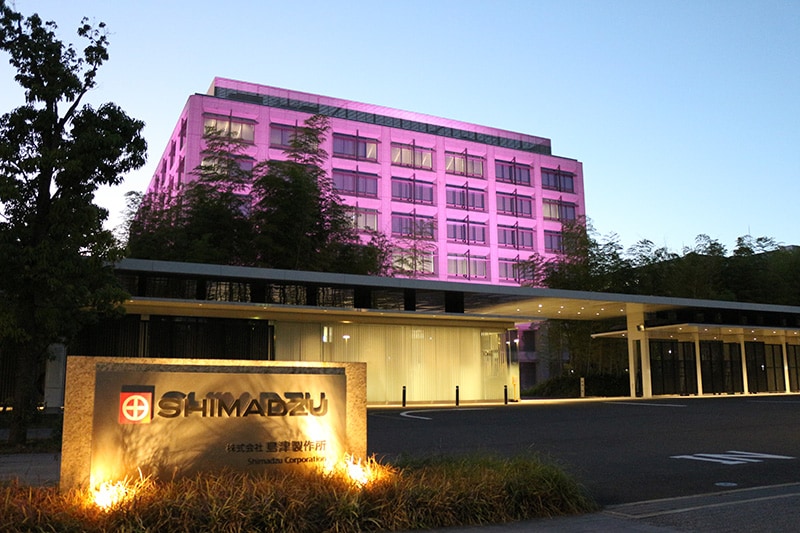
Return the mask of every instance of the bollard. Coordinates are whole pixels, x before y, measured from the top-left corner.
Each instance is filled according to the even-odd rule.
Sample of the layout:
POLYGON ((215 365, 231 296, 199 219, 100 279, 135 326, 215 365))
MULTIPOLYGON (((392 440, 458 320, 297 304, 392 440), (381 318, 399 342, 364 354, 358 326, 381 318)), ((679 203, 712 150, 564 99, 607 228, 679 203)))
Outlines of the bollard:
POLYGON ((455 389, 455 405, 458 406, 459 406, 459 386, 457 385, 455 389))
POLYGON ((508 386, 506 385, 504 385, 504 404, 507 405, 508 403, 508 386))
POLYGON ((406 407, 406 388, 405 384, 402 388, 402 406, 405 407, 406 407))

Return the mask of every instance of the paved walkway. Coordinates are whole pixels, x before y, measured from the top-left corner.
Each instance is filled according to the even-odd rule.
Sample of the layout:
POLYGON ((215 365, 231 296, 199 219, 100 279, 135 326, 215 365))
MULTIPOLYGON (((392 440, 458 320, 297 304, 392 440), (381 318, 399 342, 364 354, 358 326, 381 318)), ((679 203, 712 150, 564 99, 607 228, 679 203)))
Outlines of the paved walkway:
MULTIPOLYGON (((631 503, 608 507, 600 512, 584 515, 533 520, 509 524, 447 528, 437 530, 444 533, 520 533, 524 532, 565 533, 606 533, 617 532, 650 533, 693 532, 714 533, 747 531, 776 533, 797 531, 800 520, 800 482, 783 485, 736 490, 686 497, 631 503)), ((60 454, 22 454, 0 455, 0 482, 16 480, 23 484, 35 486, 57 485, 59 477, 60 454)))

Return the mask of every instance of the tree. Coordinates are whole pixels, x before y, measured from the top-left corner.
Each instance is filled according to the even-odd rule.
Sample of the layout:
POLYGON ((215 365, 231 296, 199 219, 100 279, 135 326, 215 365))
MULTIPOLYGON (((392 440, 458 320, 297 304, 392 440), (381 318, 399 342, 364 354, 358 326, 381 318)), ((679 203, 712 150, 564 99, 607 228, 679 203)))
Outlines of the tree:
MULTIPOLYGON (((598 238, 592 224, 584 218, 562 224, 562 248, 554 258, 545 258, 536 254, 525 261, 520 261, 520 266, 528 275, 525 284, 560 289, 602 292, 622 292, 630 288, 630 262, 623 258, 618 236, 614 234, 598 238)), ((561 363, 564 354, 569 354, 569 369, 584 375, 600 372, 603 354, 601 341, 590 338, 593 331, 606 329, 605 325, 583 320, 554 320, 548 320, 546 326, 540 326, 540 331, 546 330, 543 345, 552 366, 561 363)))
POLYGON ((631 292, 635 294, 649 295, 664 294, 665 281, 668 277, 672 264, 678 259, 678 255, 670 251, 665 247, 656 248, 654 243, 646 238, 639 241, 627 250, 626 254, 632 268, 631 292))
POLYGON ((669 282, 664 291, 665 295, 690 298, 729 300, 735 299, 727 286, 724 276, 724 267, 726 263, 726 248, 717 241, 704 234, 699 234, 695 239, 695 247, 684 247, 682 256, 671 265, 669 282))
POLYGON ((617 234, 612 234, 598 238, 590 221, 583 219, 562 223, 562 248, 556 257, 548 259, 536 254, 525 261, 520 262, 521 268, 532 274, 527 284, 539 284, 551 288, 606 292, 624 292, 629 284, 631 264, 622 255, 622 249, 617 234))
POLYGON ((12 425, 8 442, 17 445, 26 443, 27 428, 37 404, 37 381, 46 361, 50 344, 67 341, 80 327, 105 312, 111 312, 126 296, 116 281, 111 263, 120 252, 112 233, 101 228, 109 212, 93 203, 98 186, 120 184, 123 174, 144 165, 146 143, 141 136, 142 122, 131 118, 111 102, 95 108, 81 102, 94 85, 99 68, 108 58, 105 24, 93 27, 84 20, 76 33, 88 42, 81 55, 56 37, 56 23, 43 21, 37 14, 25 18, 0 0, 0 49, 9 54, 11 64, 17 71, 15 78, 24 91, 26 104, 2 116, 0 129, 0 269, 4 274, 0 279, 0 350, 16 367, 12 425))
POLYGON ((205 146, 202 163, 192 172, 198 179, 189 183, 178 197, 158 192, 142 196, 137 210, 131 213, 127 246, 129 255, 137 258, 226 264, 249 265, 254 261, 252 224, 249 219, 250 201, 246 193, 251 179, 252 160, 243 154, 245 148, 241 140, 233 137, 227 132, 210 129, 205 133, 205 146))
POLYGON ((287 161, 271 160, 257 162, 246 154, 251 146, 227 131, 210 128, 205 131, 202 163, 192 172, 197 178, 176 194, 151 193, 144 196, 131 220, 127 246, 129 256, 139 258, 376 275, 387 275, 390 261, 388 241, 381 233, 358 234, 354 228, 352 213, 345 207, 323 167, 328 155, 320 146, 328 129, 328 118, 314 115, 298 130, 286 152, 287 161))
POLYGON ((385 239, 375 238, 363 242, 354 229, 351 214, 334 189, 332 180, 323 167, 328 155, 321 145, 329 129, 329 118, 315 114, 296 130, 285 153, 286 161, 270 160, 258 163, 254 168, 253 187, 253 218, 255 229, 255 248, 260 255, 258 261, 261 266, 296 270, 329 271, 362 274, 381 274, 386 272, 388 257, 387 245, 385 239))

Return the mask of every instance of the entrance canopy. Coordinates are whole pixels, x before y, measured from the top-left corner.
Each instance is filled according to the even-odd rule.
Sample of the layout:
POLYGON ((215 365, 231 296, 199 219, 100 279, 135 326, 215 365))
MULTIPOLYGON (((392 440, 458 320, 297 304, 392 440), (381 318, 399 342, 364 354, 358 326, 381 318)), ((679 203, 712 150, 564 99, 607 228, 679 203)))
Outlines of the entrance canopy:
POLYGON ((702 358, 722 357, 727 367, 741 365, 742 392, 748 392, 748 357, 752 363, 751 373, 761 366, 761 353, 771 352, 771 365, 784 371, 774 376, 776 390, 800 390, 800 307, 749 303, 489 285, 454 281, 450 282, 198 264, 126 259, 118 263, 115 270, 133 297, 124 305, 129 313, 259 319, 311 320, 323 317, 340 321, 403 324, 434 320, 443 325, 473 325, 477 322, 504 327, 550 319, 599 321, 606 330, 594 337, 627 338, 632 395, 638 390, 645 396, 652 395, 650 346, 654 341, 683 343, 675 351, 669 345, 653 357, 669 358, 680 350, 681 379, 686 380, 687 365, 694 366, 697 385, 686 389, 703 395, 702 358), (709 343, 722 343, 722 350, 709 343))

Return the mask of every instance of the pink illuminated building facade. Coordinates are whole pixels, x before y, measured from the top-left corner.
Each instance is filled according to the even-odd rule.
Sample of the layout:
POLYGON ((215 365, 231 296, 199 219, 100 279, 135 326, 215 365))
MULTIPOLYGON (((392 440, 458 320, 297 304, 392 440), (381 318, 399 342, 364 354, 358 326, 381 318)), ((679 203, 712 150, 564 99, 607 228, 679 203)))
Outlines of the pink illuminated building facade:
POLYGON ((329 116, 331 128, 324 147, 330 156, 326 168, 343 202, 352 209, 354 223, 361 229, 383 231, 397 246, 397 266, 413 277, 517 286, 521 280, 517 263, 536 253, 548 257, 560 248, 562 223, 585 215, 582 165, 578 160, 552 155, 550 139, 389 108, 215 77, 208 93, 190 96, 147 191, 177 195, 187 183, 197 178, 192 172, 201 162, 204 128, 213 127, 231 132, 250 144, 244 166, 266 159, 280 159, 294 128, 315 113, 329 116))

